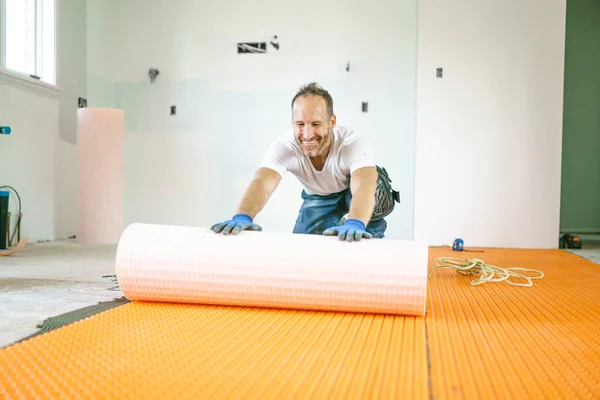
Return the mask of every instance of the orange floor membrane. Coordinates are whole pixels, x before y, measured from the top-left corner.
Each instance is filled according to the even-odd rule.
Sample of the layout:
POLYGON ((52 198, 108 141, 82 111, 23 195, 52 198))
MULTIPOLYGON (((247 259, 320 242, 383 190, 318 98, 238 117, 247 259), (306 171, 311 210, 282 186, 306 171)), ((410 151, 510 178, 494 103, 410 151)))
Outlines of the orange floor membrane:
POLYGON ((139 303, 130 303, 13 346, 0 352, 0 398, 34 397, 57 398, 110 398, 271 399, 302 398, 311 399, 423 398, 427 396, 427 375, 424 318, 412 317, 217 307, 209 306, 139 303))
MULTIPOLYGON (((452 270, 438 270, 431 276, 428 289, 428 313, 425 318, 379 315, 135 302, 112 309, 54 331, 40 335, 0 350, 0 398, 73 398, 316 399, 567 398, 599 398, 600 391, 600 266, 562 251, 486 250, 482 253, 460 253, 464 258, 479 258, 503 267, 519 266, 544 271, 545 277, 534 282, 532 287, 514 287, 502 282, 471 286, 472 277, 461 276, 452 270)), ((431 248, 430 263, 438 256, 458 256, 447 249, 431 248)))
MULTIPOLYGON (((430 371, 432 386, 431 398, 517 399, 566 398, 573 399, 600 398, 600 265, 561 250, 507 250, 485 249, 482 253, 462 253, 463 258, 477 258, 504 268, 521 267, 542 271, 545 275, 542 279, 534 280, 532 287, 515 287, 502 282, 471 286, 472 277, 462 276, 449 269, 434 270, 429 281, 426 323, 431 364, 430 371)), ((456 251, 435 248, 430 250, 430 269, 436 257, 456 257, 456 251)))

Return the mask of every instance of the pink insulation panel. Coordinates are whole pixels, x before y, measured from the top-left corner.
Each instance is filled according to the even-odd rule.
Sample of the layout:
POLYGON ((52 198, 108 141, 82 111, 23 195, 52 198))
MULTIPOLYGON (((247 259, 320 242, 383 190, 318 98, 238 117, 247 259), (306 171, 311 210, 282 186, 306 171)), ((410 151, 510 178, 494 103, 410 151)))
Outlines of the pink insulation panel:
POLYGON ((124 295, 131 300, 208 304, 217 305, 396 314, 421 316, 425 314, 428 259, 428 246, 416 242, 385 239, 370 239, 352 243, 341 241, 336 237, 245 231, 236 236, 216 234, 207 228, 145 224, 137 223, 126 228, 119 242, 116 257, 117 278, 124 295))
POLYGON ((97 108, 79 108, 77 112, 77 180, 78 208, 77 241, 84 243, 117 243, 123 231, 124 225, 124 110, 97 108))

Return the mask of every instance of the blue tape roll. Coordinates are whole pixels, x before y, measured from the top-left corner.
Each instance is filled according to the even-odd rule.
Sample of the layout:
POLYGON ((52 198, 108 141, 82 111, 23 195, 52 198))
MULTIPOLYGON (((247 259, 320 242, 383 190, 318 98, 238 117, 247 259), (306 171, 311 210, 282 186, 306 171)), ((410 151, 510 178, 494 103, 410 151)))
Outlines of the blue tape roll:
POLYGON ((458 238, 454 240, 453 244, 452 249, 456 251, 463 251, 464 247, 464 242, 462 239, 458 238))

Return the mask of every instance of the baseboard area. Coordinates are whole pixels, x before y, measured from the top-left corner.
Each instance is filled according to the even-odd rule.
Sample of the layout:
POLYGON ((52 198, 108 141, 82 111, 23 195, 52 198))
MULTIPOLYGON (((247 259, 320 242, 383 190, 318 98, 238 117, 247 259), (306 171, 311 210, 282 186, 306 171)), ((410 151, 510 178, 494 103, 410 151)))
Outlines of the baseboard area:
POLYGON ((597 227, 593 228, 561 228, 560 231, 561 234, 565 233, 578 234, 600 234, 600 227, 597 227))

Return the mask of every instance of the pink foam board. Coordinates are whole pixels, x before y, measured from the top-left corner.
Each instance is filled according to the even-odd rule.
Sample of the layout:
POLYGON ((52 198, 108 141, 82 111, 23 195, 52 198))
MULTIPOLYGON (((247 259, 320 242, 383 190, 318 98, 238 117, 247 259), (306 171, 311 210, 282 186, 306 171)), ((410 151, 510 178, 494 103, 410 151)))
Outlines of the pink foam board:
POLYGON ((77 240, 82 243, 117 243, 124 228, 124 114, 123 110, 100 108, 79 108, 77 112, 77 186, 78 203, 77 218, 77 240))

